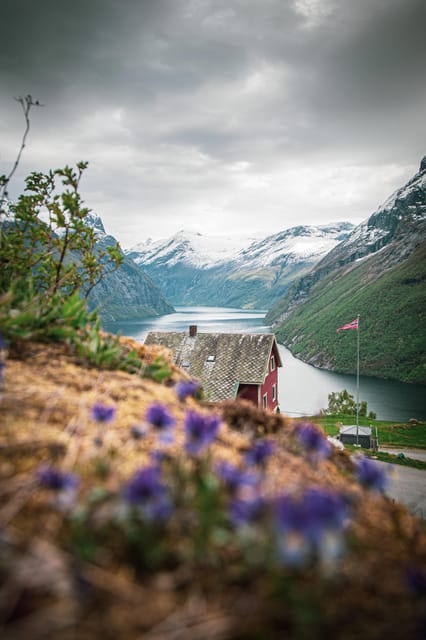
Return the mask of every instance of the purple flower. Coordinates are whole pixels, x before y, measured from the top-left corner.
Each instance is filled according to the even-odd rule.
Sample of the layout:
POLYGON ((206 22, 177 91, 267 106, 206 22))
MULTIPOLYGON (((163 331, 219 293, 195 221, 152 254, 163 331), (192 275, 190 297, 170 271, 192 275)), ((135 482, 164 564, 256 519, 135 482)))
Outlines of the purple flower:
POLYGON ((62 491, 76 489, 79 481, 76 475, 72 473, 66 473, 47 465, 40 468, 37 473, 39 482, 42 487, 58 491, 62 491))
POLYGON ((170 413, 165 406, 160 403, 154 403, 148 407, 145 416, 146 421, 154 427, 159 430, 168 430, 173 426, 175 422, 175 418, 170 413))
POLYGON ((7 344, 2 334, 0 332, 0 350, 6 349, 7 345, 7 344))
POLYGON ((231 501, 229 508, 229 514, 232 522, 236 525, 250 524, 260 519, 263 513, 265 505, 265 500, 260 496, 255 496, 250 499, 246 499, 236 498, 231 501))
POLYGON ((257 465, 261 466, 265 464, 266 460, 272 455, 275 450, 275 443, 270 440, 264 439, 255 441, 250 450, 246 453, 245 458, 246 464, 251 465, 257 465))
POLYGON ((312 488, 306 490, 302 495, 296 498, 287 494, 278 497, 274 505, 275 520, 279 537, 278 552, 284 563, 293 566, 303 566, 317 553, 323 562, 334 561, 343 549, 343 532, 348 514, 346 504, 341 495, 322 489, 312 488))
POLYGON ((222 462, 217 465, 216 469, 219 476, 221 478, 229 492, 234 495, 243 487, 256 485, 258 481, 258 477, 245 471, 230 463, 226 462, 222 462))
POLYGON ((334 492, 316 488, 312 488, 305 491, 303 500, 304 507, 308 513, 309 526, 310 528, 309 535, 312 541, 318 541, 321 537, 324 531, 343 529, 348 516, 348 511, 346 503, 342 496, 334 492))
POLYGON ((115 416, 116 412, 116 407, 104 405, 100 403, 96 403, 92 408, 91 413, 93 419, 98 422, 105 423, 111 422, 115 416))
POLYGON ((185 417, 184 424, 186 436, 185 449, 188 453, 195 455, 210 445, 215 439, 219 430, 220 424, 220 419, 218 416, 201 414, 194 411, 188 411, 185 417))
POLYGON ((331 454, 332 446, 314 424, 308 423, 304 423, 299 427, 298 434, 299 440, 308 453, 310 455, 316 458, 326 458, 331 454))
POLYGON ((168 518, 171 513, 172 507, 167 492, 166 488, 162 481, 159 467, 155 464, 136 471, 125 487, 123 493, 124 498, 132 505, 140 508, 144 514, 151 520, 156 519, 162 520, 168 518))
POLYGON ((195 395, 200 388, 200 384, 196 381, 193 380, 189 381, 184 381, 176 383, 175 389, 177 396, 179 400, 184 401, 187 397, 191 396, 195 396, 195 395))
POLYGON ((361 485, 374 491, 383 492, 387 484, 387 477, 385 471, 378 464, 366 457, 363 456, 355 461, 356 469, 356 476, 361 485))

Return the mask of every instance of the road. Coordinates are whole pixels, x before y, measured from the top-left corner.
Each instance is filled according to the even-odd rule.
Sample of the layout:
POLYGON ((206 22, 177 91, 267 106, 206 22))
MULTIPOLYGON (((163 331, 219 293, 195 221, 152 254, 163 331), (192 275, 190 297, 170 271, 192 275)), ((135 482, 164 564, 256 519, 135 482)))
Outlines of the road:
POLYGON ((391 465, 388 463, 377 461, 377 463, 385 468, 388 473, 389 482, 385 493, 390 497, 404 504, 411 513, 426 520, 426 471, 398 465, 391 465))
POLYGON ((406 457, 426 462, 426 450, 424 449, 407 448, 389 447, 381 447, 380 445, 379 450, 380 452, 384 452, 396 455, 399 453, 403 453, 406 457))

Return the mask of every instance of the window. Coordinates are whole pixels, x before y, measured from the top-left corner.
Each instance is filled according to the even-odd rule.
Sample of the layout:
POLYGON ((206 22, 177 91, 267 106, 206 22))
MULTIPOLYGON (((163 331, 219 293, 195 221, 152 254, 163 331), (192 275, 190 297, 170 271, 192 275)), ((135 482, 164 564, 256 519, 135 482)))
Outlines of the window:
POLYGON ((266 392, 263 396, 263 408, 266 409, 267 407, 267 394, 266 392))
POLYGON ((271 372, 275 370, 275 360, 274 355, 272 355, 270 361, 270 370, 271 372))
POLYGON ((275 383, 272 387, 272 401, 275 401, 276 399, 276 387, 275 383))
POLYGON ((215 362, 215 355, 210 355, 208 356, 206 361, 209 362, 215 362))

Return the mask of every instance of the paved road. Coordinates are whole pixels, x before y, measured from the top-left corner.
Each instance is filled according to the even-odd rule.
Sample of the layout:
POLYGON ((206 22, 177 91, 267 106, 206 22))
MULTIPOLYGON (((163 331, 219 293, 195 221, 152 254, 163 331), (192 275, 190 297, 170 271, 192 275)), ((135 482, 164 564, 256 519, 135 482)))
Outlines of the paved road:
POLYGON ((379 446, 379 451, 389 453, 395 455, 399 453, 403 453, 407 457, 418 460, 426 462, 426 450, 424 449, 407 448, 389 447, 383 447, 379 446))
POLYGON ((385 493, 390 497, 404 504, 411 513, 426 520, 426 471, 398 465, 391 465, 387 463, 377 461, 377 463, 383 466, 388 473, 389 481, 388 486, 385 493))

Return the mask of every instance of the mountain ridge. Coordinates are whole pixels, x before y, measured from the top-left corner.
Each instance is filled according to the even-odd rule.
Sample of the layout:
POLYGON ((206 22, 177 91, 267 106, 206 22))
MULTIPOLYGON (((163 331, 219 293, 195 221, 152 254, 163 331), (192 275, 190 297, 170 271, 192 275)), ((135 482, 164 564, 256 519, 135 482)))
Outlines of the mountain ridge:
POLYGON ((335 328, 349 321, 361 312, 364 350, 361 354, 361 371, 365 374, 398 379, 410 382, 426 382, 425 359, 426 283, 426 162, 424 157, 417 173, 407 183, 397 190, 365 221, 356 227, 349 236, 324 257, 310 272, 296 281, 286 294, 267 314, 266 321, 272 324, 279 340, 289 347, 296 356, 311 364, 343 373, 354 373, 355 361, 352 342, 335 339, 335 328))
POLYGON ((353 227, 352 223, 343 222, 326 225, 311 226, 301 225, 258 239, 240 237, 239 243, 234 239, 228 238, 222 252, 218 251, 218 236, 211 242, 211 237, 181 231, 162 241, 140 243, 125 253, 142 266, 154 282, 158 282, 162 293, 176 305, 191 305, 204 304, 207 299, 210 304, 222 306, 238 306, 244 308, 270 308, 274 300, 281 296, 296 277, 307 270, 326 254, 329 249, 346 236, 353 227), (209 245, 214 249, 209 251, 209 245))

